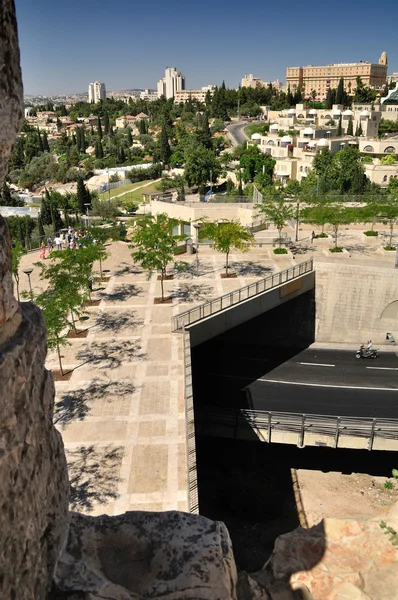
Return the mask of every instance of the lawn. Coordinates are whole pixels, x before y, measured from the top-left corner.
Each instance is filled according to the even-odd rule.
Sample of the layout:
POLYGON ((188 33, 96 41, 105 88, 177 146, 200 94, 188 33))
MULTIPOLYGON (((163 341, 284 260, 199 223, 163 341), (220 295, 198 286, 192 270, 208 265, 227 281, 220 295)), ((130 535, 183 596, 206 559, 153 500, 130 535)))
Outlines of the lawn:
POLYGON ((138 203, 142 201, 142 194, 144 193, 146 194, 158 191, 156 187, 157 183, 151 180, 145 187, 128 192, 128 193, 119 199, 124 200, 133 201, 138 203))
MULTIPOLYGON (((143 181, 125 185, 110 190, 110 197, 113 198, 127 192, 132 192, 141 186, 147 186, 153 183, 153 180, 145 180, 143 181)), ((109 192, 107 191, 98 195, 100 199, 109 199, 109 192)), ((138 190, 138 194, 140 199, 141 199, 142 190, 138 190)), ((145 188, 141 188, 144 190, 145 188)), ((153 191, 155 190, 150 190, 153 191)), ((121 196, 124 197, 126 196, 121 196)))
POLYGON ((259 133, 262 135, 266 135, 266 130, 268 128, 264 126, 267 124, 262 123, 264 124, 253 124, 248 126, 244 128, 246 134, 249 138, 255 133, 259 133))

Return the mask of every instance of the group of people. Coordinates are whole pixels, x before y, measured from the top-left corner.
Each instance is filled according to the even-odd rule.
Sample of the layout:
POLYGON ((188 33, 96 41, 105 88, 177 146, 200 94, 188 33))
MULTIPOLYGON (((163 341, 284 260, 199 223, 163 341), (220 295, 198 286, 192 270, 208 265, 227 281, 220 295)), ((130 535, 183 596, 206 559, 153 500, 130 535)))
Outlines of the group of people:
POLYGON ((47 247, 43 241, 40 250, 40 259, 46 259, 46 252, 47 250, 49 255, 53 250, 74 249, 80 248, 83 244, 84 239, 89 236, 88 230, 76 229, 69 227, 67 231, 58 233, 53 237, 49 236, 47 240, 47 247))

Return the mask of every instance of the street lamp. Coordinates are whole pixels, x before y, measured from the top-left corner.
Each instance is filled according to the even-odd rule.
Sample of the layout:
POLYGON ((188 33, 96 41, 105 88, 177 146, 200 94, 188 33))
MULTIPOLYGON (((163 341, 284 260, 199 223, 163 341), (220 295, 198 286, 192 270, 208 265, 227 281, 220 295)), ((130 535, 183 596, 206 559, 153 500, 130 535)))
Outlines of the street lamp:
POLYGON ((296 206, 296 228, 295 239, 296 243, 298 241, 299 223, 299 214, 300 202, 298 198, 296 206))
POLYGON ((31 273, 32 273, 34 269, 32 267, 30 268, 23 269, 23 271, 28 277, 30 292, 30 297, 32 301, 33 299, 33 294, 31 282, 31 273))
POLYGON ((212 195, 212 169, 210 169, 210 195, 212 195))
POLYGON ((87 222, 87 226, 89 229, 90 223, 89 218, 89 214, 88 210, 89 212, 90 203, 84 203, 84 206, 86 206, 87 222))
POLYGON ((199 276, 199 259, 198 255, 199 247, 199 232, 202 226, 202 223, 196 223, 193 225, 196 231, 196 276, 199 276))

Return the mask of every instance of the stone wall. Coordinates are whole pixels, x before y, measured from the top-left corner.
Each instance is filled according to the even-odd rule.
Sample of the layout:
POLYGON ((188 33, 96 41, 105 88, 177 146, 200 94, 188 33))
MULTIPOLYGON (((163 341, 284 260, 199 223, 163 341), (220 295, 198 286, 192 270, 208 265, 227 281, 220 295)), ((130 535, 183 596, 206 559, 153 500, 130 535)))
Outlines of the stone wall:
POLYGON ((395 318, 386 317, 385 309, 395 301, 398 301, 398 269, 380 264, 380 266, 339 264, 335 261, 331 263, 317 262, 315 266, 316 276, 316 342, 351 342, 357 344, 370 338, 376 344, 385 343, 386 332, 392 332, 398 341, 398 309, 395 318))

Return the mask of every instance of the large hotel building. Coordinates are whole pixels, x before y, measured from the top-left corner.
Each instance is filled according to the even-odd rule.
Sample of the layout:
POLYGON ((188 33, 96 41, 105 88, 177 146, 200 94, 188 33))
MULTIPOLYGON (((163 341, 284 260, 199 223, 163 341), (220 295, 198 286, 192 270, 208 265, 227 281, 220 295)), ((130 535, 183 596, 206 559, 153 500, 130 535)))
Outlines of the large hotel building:
POLYGON ((345 90, 349 93, 354 91, 356 87, 356 77, 360 77, 365 86, 371 87, 380 88, 386 84, 388 60, 386 52, 383 52, 377 64, 367 62, 330 64, 326 66, 316 66, 310 65, 302 67, 288 67, 286 71, 286 87, 289 87, 293 93, 297 88, 301 88, 305 96, 309 96, 313 90, 316 90, 317 98, 321 99, 325 98, 329 88, 337 88, 340 79, 344 78, 345 90))

